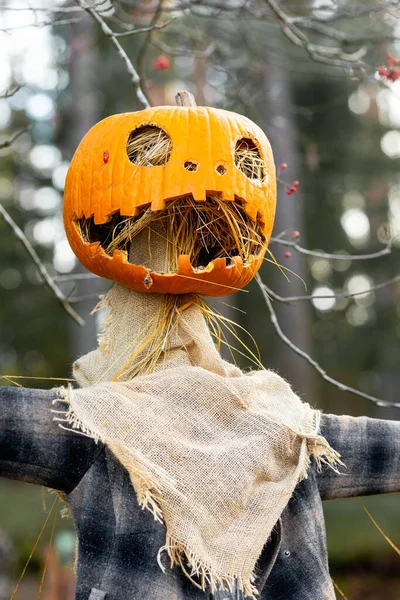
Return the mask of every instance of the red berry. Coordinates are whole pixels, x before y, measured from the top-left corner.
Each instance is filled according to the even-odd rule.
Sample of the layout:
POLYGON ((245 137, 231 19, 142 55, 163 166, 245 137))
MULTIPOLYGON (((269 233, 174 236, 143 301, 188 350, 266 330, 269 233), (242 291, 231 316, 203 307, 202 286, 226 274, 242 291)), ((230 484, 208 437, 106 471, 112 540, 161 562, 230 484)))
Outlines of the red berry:
POLYGON ((293 191, 290 187, 286 192, 287 195, 291 195, 293 192, 293 191))
POLYGON ((286 168, 288 167, 287 163, 282 163, 280 167, 282 170, 288 169, 286 168))
POLYGON ((109 154, 108 150, 105 150, 103 153, 103 161, 104 163, 108 163, 109 159, 109 154))
POLYGON ((390 74, 390 69, 386 66, 382 66, 378 68, 378 74, 383 78, 387 78, 390 74))
POLYGON ((292 236, 293 234, 293 238, 296 239, 300 237, 300 232, 296 230, 294 230, 292 236))
POLYGON ((296 188, 299 186, 300 182, 298 180, 294 180, 296 181, 293 181, 292 186, 296 188))
POLYGON ((291 253, 290 251, 286 251, 284 254, 285 259, 286 258, 290 258, 291 257, 291 253))
POLYGON ((389 53, 386 56, 386 65, 390 67, 392 67, 398 64, 399 63, 399 59, 393 55, 389 53))
POLYGON ((159 55, 155 60, 153 65, 153 69, 156 70, 161 71, 168 70, 170 67, 170 62, 169 58, 164 55, 159 55))
POLYGON ((392 67, 390 70, 390 73, 387 78, 394 82, 398 79, 400 78, 400 67, 392 67))

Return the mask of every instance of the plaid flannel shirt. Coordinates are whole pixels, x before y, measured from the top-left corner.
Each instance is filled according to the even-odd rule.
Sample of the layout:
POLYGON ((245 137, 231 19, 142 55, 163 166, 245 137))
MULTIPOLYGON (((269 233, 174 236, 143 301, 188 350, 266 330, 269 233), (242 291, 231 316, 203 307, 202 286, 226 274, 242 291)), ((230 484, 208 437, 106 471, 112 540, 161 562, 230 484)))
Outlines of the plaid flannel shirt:
MULTIPOLYGON (((0 476, 54 488, 65 493, 72 514, 78 537, 78 556, 76 570, 76 600, 242 600, 238 592, 218 592, 214 596, 195 587, 178 568, 168 569, 163 573, 157 563, 157 552, 164 542, 164 527, 155 521, 150 513, 140 509, 127 472, 104 445, 88 438, 59 428, 52 418, 51 403, 55 396, 55 391, 0 387, 0 476)), ((333 600, 335 596, 329 573, 322 500, 400 491, 400 422, 332 415, 323 415, 321 432, 341 455, 346 467, 339 476, 327 467, 319 474, 314 464, 310 468, 308 478, 299 484, 264 548, 257 564, 257 583, 261 600, 333 600)))

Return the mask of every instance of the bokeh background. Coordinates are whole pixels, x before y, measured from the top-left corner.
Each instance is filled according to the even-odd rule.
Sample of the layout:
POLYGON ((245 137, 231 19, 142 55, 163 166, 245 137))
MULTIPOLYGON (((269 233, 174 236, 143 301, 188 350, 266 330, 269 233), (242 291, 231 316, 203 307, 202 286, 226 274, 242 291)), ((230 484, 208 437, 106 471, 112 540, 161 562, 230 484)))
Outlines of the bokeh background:
MULTIPOLYGON (((274 265, 266 264, 261 273, 264 283, 282 297, 308 295, 311 299, 287 302, 272 300, 283 332, 339 382, 386 401, 399 402, 400 376, 400 282, 392 281, 398 275, 400 236, 400 83, 376 75, 387 54, 400 55, 399 2, 319 0, 287 1, 105 1, 93 5, 103 20, 120 33, 151 26, 158 28, 118 39, 141 77, 142 86, 152 104, 173 104, 177 89, 193 91, 199 105, 213 105, 246 114, 264 129, 271 141, 280 175, 278 209, 274 235, 290 245, 274 242, 270 249, 286 270, 288 281, 274 265), (296 45, 274 7, 297 22, 307 39, 296 45), (340 47, 341 55, 323 60, 313 46, 340 47), (296 193, 287 195, 287 185, 296 179, 301 183, 296 193), (356 261, 355 256, 381 252, 378 258, 356 261), (312 253, 299 252, 291 244, 295 241, 312 253), (390 240, 391 253, 382 252, 390 240), (324 254, 341 254, 341 260, 324 254)), ((90 313, 98 294, 108 288, 108 282, 86 277, 65 240, 61 214, 64 179, 72 154, 85 132, 98 120, 113 113, 141 109, 126 66, 97 21, 77 2, 36 0, 28 10, 26 2, 3 0, 0 19, 0 144, 19 136, 0 150, 0 202, 17 222, 49 271, 69 297, 80 300, 73 305, 86 321, 82 329, 65 313, 38 276, 37 269, 10 228, 0 219, 0 384, 52 388, 55 378, 69 378, 72 359, 94 347, 99 323, 90 313)), ((9 599, 52 506, 52 512, 14 598, 21 600, 35 599, 40 589, 42 600, 73 599, 74 534, 70 519, 59 517, 60 508, 53 494, 31 486, 0 480, 0 600, 9 599)), ((332 501, 325 504, 331 573, 348 600, 400 599, 400 558, 377 530, 357 500, 332 501)), ((278 370, 308 402, 325 411, 399 419, 399 409, 383 407, 329 384, 277 335, 260 290, 254 282, 244 292, 215 303, 215 307, 247 329, 255 337, 265 366, 278 370)), ((400 545, 400 499, 395 495, 365 499, 366 506, 395 544, 400 545)), ((245 368, 251 364, 239 354, 238 363, 245 368)))

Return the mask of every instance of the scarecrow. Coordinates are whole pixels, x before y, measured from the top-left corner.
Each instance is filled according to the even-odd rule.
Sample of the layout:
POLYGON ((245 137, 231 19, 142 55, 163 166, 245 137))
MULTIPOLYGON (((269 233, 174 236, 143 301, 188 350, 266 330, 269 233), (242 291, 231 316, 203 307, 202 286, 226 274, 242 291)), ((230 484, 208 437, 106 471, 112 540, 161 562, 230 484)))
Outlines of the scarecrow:
POLYGON ((332 600, 335 596, 329 575, 321 500, 400 490, 400 423, 322 414, 300 400, 281 376, 262 368, 246 373, 222 359, 217 349, 222 334, 216 316, 200 296, 224 296, 244 287, 261 266, 272 231, 276 197, 275 170, 270 146, 263 132, 247 118, 226 111, 196 106, 190 94, 183 92, 177 95, 177 105, 111 116, 94 126, 81 142, 70 165, 65 188, 64 219, 68 239, 79 260, 94 273, 117 282, 100 302, 109 312, 97 349, 75 361, 73 372, 80 387, 54 390, 0 389, 2 412, 0 432, 0 475, 51 487, 66 496, 77 532, 76 600, 224 600, 253 599, 332 600))

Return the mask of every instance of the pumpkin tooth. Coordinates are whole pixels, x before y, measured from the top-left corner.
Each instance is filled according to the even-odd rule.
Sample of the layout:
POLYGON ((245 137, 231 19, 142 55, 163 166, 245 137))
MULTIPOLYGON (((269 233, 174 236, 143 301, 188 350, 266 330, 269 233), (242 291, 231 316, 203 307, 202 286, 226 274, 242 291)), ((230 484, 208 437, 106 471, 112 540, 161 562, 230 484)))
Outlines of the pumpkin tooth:
POLYGON ((155 200, 151 202, 151 209, 154 211, 158 211, 165 210, 167 202, 163 199, 158 199, 160 200, 155 200))
POLYGON ((189 256, 183 254, 178 256, 178 265, 177 272, 178 274, 188 272, 186 271, 190 270, 194 273, 196 272, 195 271, 193 267, 189 256))
POLYGON ((225 202, 234 202, 236 198, 235 194, 234 194, 228 190, 227 190, 223 192, 222 197, 225 202))

